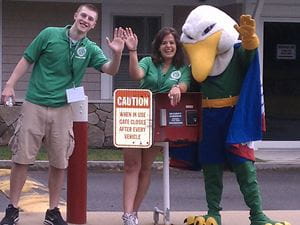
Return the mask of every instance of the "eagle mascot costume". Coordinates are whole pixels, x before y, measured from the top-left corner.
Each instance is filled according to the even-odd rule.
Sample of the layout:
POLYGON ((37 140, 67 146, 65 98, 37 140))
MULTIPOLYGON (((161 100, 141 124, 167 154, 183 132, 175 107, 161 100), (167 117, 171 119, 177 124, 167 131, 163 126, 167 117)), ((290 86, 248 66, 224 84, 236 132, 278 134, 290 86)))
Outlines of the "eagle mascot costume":
POLYGON ((254 163, 255 159, 253 145, 253 141, 261 140, 264 127, 264 113, 262 89, 258 56, 259 39, 256 33, 255 20, 249 15, 241 15, 239 25, 224 12, 214 7, 206 5, 202 5, 192 10, 188 16, 182 28, 181 40, 188 56, 191 66, 193 78, 200 84, 203 97, 202 103, 203 109, 203 134, 198 151, 198 158, 203 170, 208 211, 206 215, 200 216, 188 216, 183 223, 187 225, 221 225, 220 204, 223 187, 222 176, 225 163, 234 172, 245 202, 250 209, 250 218, 251 225, 291 225, 287 222, 274 221, 266 216, 262 211, 261 197, 257 180, 256 169, 254 163))

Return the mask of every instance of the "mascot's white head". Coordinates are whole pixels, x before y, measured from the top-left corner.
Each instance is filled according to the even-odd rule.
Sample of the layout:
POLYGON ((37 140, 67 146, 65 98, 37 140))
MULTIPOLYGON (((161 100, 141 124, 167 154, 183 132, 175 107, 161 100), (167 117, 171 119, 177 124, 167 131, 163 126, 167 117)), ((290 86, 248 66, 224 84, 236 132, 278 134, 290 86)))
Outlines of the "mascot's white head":
POLYGON ((203 81, 209 76, 214 76, 218 75, 224 71, 228 65, 233 55, 233 48, 234 44, 239 42, 238 38, 239 34, 234 27, 236 23, 232 18, 222 11, 212 6, 202 5, 191 11, 186 20, 182 28, 181 40, 189 58, 192 68, 192 73, 195 79, 199 82, 203 81))

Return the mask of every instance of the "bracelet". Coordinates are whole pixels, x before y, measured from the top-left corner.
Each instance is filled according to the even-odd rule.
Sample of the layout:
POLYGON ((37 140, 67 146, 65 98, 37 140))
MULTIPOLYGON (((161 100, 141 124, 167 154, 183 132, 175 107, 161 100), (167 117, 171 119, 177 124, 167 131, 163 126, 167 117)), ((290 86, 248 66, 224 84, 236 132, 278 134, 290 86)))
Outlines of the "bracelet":
POLYGON ((128 51, 137 51, 137 49, 128 49, 128 51))
POLYGON ((179 88, 180 90, 180 88, 179 84, 176 84, 172 86, 172 88, 175 87, 179 88))
POLYGON ((176 84, 171 87, 174 88, 175 87, 179 89, 179 90, 181 94, 181 89, 179 85, 177 84, 176 84))

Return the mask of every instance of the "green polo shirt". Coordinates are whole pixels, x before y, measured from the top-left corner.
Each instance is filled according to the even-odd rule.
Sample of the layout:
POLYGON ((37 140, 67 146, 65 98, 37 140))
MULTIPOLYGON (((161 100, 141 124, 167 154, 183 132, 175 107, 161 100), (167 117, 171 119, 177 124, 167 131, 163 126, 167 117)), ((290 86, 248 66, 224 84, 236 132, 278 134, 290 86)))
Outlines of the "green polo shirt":
POLYGON ((173 85, 181 83, 185 83, 188 88, 191 81, 191 74, 189 66, 182 66, 181 68, 177 69, 176 70, 175 66, 171 66, 167 72, 163 73, 161 69, 163 65, 156 66, 153 62, 151 57, 144 57, 139 61, 139 65, 144 71, 145 75, 143 79, 141 80, 140 84, 140 88, 147 89, 151 90, 154 93, 160 93, 169 92, 173 85))
POLYGON ((63 27, 49 27, 41 31, 38 35, 26 49, 24 53, 24 58, 29 62, 34 64, 26 95, 26 100, 36 104, 52 107, 59 107, 67 103, 66 98, 66 89, 70 88, 74 86, 79 86, 85 73, 87 67, 93 67, 98 70, 101 70, 102 65, 109 61, 108 60, 101 49, 93 42, 86 38, 84 38, 74 45, 70 44, 68 33, 70 26, 63 27))

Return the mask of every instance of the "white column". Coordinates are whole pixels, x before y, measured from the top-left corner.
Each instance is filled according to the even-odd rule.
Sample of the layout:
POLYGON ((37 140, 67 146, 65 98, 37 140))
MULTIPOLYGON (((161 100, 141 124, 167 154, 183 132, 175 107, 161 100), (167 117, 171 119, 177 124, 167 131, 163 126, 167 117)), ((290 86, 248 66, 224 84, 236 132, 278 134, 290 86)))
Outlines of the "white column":
MULTIPOLYGON (((108 36, 111 40, 113 35, 112 26, 113 26, 112 21, 112 16, 110 13, 111 9, 107 3, 103 3, 102 6, 101 31, 101 47, 107 57, 111 57, 111 51, 107 44, 106 40, 106 36, 108 36)), ((101 76, 101 100, 112 100, 112 96, 113 92, 112 89, 113 81, 112 76, 104 73, 102 73, 101 76)))

